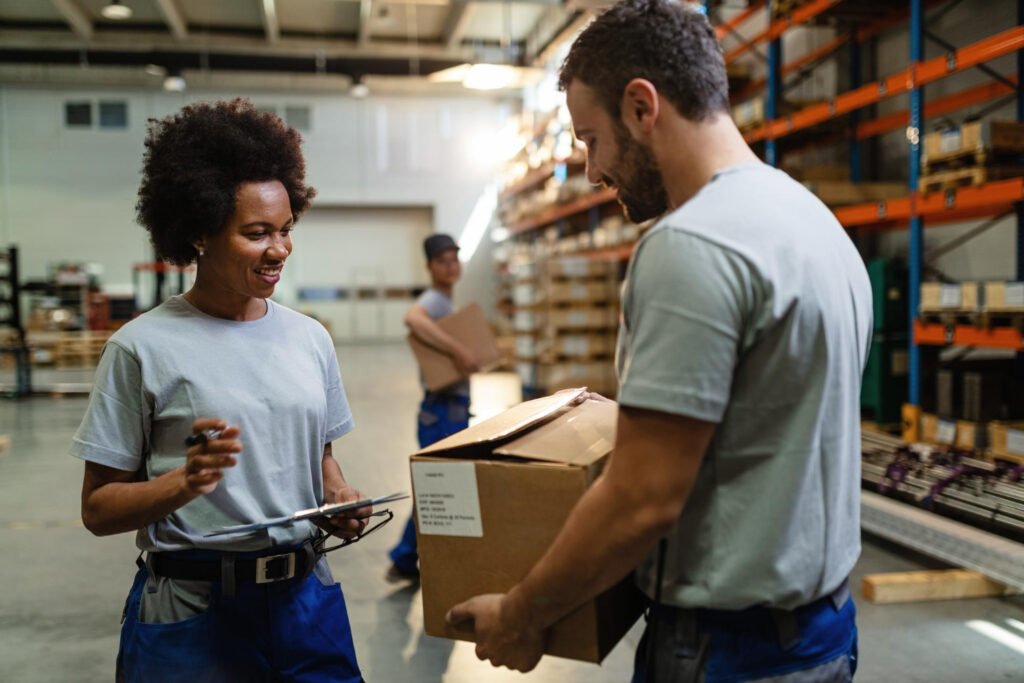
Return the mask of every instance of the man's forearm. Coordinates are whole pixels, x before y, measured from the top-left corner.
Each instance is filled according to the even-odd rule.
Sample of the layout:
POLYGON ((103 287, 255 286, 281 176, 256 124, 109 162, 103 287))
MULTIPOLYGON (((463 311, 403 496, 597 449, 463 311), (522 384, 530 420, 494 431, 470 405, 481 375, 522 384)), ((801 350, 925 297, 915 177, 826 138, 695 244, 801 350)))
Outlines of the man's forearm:
POLYGON ((662 535, 670 528, 675 512, 638 499, 634 491, 622 490, 606 477, 601 477, 583 496, 550 548, 522 582, 512 589, 507 596, 511 608, 520 613, 532 628, 547 628, 582 604, 611 587, 624 577, 646 557, 662 535))

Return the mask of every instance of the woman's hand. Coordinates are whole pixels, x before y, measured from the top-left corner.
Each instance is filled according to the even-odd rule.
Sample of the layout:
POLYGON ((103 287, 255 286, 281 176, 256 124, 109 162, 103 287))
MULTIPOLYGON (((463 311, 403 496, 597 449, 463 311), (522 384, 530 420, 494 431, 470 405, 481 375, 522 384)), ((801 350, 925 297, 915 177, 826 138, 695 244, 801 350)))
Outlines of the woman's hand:
MULTIPOLYGON (((366 527, 367 521, 366 517, 370 515, 373 510, 372 506, 365 506, 335 515, 316 520, 317 526, 332 535, 345 539, 350 539, 358 537, 366 527)), ((348 485, 344 484, 338 488, 325 492, 325 504, 345 503, 363 499, 363 495, 359 491, 348 485)))
POLYGON ((187 492, 193 495, 205 495, 215 490, 222 477, 224 468, 234 467, 237 463, 236 454, 242 452, 242 444, 238 439, 240 432, 238 427, 230 426, 223 420, 215 418, 199 418, 193 422, 193 433, 197 434, 210 430, 221 431, 218 437, 189 448, 186 453, 186 462, 184 470, 185 486, 187 492))

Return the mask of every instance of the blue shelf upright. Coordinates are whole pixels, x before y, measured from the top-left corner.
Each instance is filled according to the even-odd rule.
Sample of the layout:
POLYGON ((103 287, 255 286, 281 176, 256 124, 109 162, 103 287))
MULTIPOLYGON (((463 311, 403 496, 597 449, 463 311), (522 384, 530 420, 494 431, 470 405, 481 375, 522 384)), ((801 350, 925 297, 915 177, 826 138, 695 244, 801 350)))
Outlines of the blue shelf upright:
MULTIPOLYGON (((919 306, 923 261, 923 219, 914 215, 910 221, 908 267, 909 272, 908 291, 908 328, 913 330, 919 306)), ((918 86, 915 78, 910 94, 910 121, 907 133, 909 144, 909 163, 908 184, 911 196, 915 198, 918 189, 921 167, 921 144, 923 133, 923 88, 918 86)), ((922 0, 910 0, 910 62, 913 70, 923 59, 924 20, 922 0)), ((911 405, 920 405, 921 392, 920 361, 920 350, 911 334, 908 358, 908 398, 911 405)))

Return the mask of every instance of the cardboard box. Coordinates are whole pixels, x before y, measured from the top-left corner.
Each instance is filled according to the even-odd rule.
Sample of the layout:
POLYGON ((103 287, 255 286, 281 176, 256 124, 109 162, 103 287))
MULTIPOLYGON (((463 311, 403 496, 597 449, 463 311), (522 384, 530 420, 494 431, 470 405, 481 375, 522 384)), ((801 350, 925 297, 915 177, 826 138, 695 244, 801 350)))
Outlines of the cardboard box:
POLYGON ((591 361, 565 361, 549 364, 539 365, 538 370, 538 382, 540 386, 550 391, 555 391, 574 387, 585 386, 593 391, 607 395, 614 395, 617 391, 617 381, 614 364, 611 360, 595 360, 591 361))
POLYGON ((618 311, 611 307, 586 307, 580 308, 554 309, 548 312, 549 323, 552 328, 558 330, 616 329, 618 324, 618 311))
POLYGON ((552 303, 583 303, 590 302, 601 303, 617 301, 619 295, 618 282, 606 280, 596 280, 594 281, 556 281, 551 284, 547 292, 548 300, 552 303))
POLYGON ((577 278, 611 276, 617 272, 618 263, 613 261, 580 257, 565 257, 552 259, 548 265, 548 273, 550 277, 559 278, 577 278))
POLYGON ((1024 423, 1015 423, 993 422, 989 424, 988 433, 989 447, 993 456, 1001 459, 1014 461, 1024 464, 1024 423))
MULTIPOLYGON (((438 326, 472 351, 479 363, 481 371, 492 369, 500 364, 501 359, 496 340, 481 308, 476 304, 470 304, 452 314, 436 321, 438 326)), ((411 334, 408 341, 416 358, 428 389, 434 392, 468 378, 458 370, 452 357, 411 334)))
POLYGON ((989 311, 1024 311, 1024 282, 990 282, 984 284, 984 297, 985 309, 989 311))
POLYGON ((975 282, 966 282, 958 284, 949 284, 930 282, 921 284, 920 293, 920 311, 977 311, 980 307, 981 299, 979 283, 975 282))
POLYGON ((959 128, 953 128, 924 135, 922 154, 922 164, 930 164, 971 153, 993 152, 1014 153, 1024 152, 1024 124, 1014 121, 985 120, 966 123, 959 128))
POLYGON ((955 447, 967 450, 980 450, 986 448, 987 438, 987 429, 984 424, 965 420, 957 420, 956 425, 955 447))
MULTIPOLYGON (((614 444, 617 413, 616 404, 590 401, 574 406, 583 390, 572 390, 524 403, 422 450, 410 457, 417 520, 425 630, 428 635, 472 641, 472 626, 446 624, 445 615, 452 606, 478 594, 505 592, 521 580, 547 550, 580 497, 598 476, 614 444)), ((545 653, 598 664, 633 625, 644 606, 630 576, 617 586, 573 612, 549 629, 545 653)))
POLYGON ((957 421, 951 420, 943 419, 935 415, 926 413, 920 414, 920 440, 926 443, 945 445, 952 445, 956 443, 957 437, 957 421))

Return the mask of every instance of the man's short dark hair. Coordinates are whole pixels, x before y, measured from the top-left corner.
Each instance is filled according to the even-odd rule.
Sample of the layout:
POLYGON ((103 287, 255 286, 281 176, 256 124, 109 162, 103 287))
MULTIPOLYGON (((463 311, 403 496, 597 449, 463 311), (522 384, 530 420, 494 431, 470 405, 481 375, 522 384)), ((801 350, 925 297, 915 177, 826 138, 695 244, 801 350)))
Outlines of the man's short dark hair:
POLYGON ((296 220, 310 205, 316 191, 305 184, 305 164, 301 149, 301 136, 273 113, 259 111, 249 100, 236 100, 190 104, 176 114, 160 120, 150 119, 137 206, 137 220, 149 233, 158 257, 179 265, 187 265, 196 259, 195 242, 218 233, 225 228, 235 209, 237 190, 242 183, 279 180, 287 191, 293 216, 296 220))
POLYGON ((708 120, 717 114, 729 111, 728 84, 724 59, 713 29, 705 16, 675 0, 622 0, 598 16, 577 38, 561 68, 559 84, 564 91, 576 79, 594 90, 605 109, 618 121, 621 99, 626 85, 635 78, 647 79, 686 119, 697 121, 708 120))

